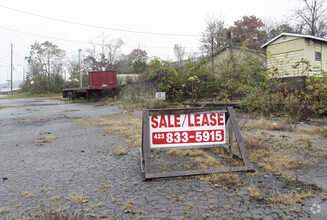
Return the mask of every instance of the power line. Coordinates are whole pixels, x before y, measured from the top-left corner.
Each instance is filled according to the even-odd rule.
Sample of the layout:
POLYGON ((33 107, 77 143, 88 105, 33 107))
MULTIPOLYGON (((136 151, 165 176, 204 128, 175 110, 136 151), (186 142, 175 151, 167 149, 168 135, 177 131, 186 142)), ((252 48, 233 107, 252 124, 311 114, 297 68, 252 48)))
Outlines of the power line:
POLYGON ((30 12, 23 11, 5 6, 4 5, 0 5, 0 7, 17 12, 34 16, 42 18, 59 22, 65 23, 82 26, 100 29, 102 29, 114 31, 124 32, 138 34, 157 35, 163 36, 167 36, 186 37, 200 37, 201 35, 182 34, 166 33, 153 32, 139 31, 123 29, 113 28, 101 26, 86 24, 77 22, 69 21, 61 19, 50 17, 32 13, 30 12))
POLYGON ((0 26, 0 29, 2 29, 18 33, 24 34, 31 35, 44 38, 48 38, 58 40, 71 42, 78 43, 89 44, 91 43, 79 41, 67 39, 52 37, 43 35, 35 34, 27 32, 20 31, 9 28, 3 27, 0 26))
MULTIPOLYGON (((76 43, 85 44, 94 45, 92 44, 101 45, 99 44, 98 44, 90 42, 79 41, 75 40, 60 38, 43 35, 20 31, 9 28, 4 27, 0 26, 0 30, 1 29, 18 33, 23 34, 35 36, 45 38, 53 39, 63 41, 71 42, 76 43)), ((171 49, 174 47, 147 47, 147 46, 144 48, 159 49, 171 49)), ((138 48, 135 46, 124 46, 124 45, 121 47, 130 48, 138 48)), ((184 47, 187 48, 199 48, 197 47, 184 47)), ((9 54, 4 56, 4 57, 10 55, 10 52, 9 54)), ((1 8, 1 4, 0 6, 1 8)))
POLYGON ((8 63, 0 60, 0 62, 6 64, 11 65, 8 63))
POLYGON ((9 53, 5 55, 0 57, 1 60, 3 58, 6 57, 12 53, 9 53))

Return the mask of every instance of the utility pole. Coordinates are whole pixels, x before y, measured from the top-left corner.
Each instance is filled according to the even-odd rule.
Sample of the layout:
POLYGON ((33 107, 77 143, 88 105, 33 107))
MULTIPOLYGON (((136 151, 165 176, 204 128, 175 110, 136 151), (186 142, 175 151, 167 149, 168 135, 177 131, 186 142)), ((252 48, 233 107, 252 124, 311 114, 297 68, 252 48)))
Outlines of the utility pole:
POLYGON ((211 56, 213 74, 214 74, 214 34, 212 31, 211 36, 211 55, 212 57, 211 56))
POLYGON ((11 44, 11 93, 13 90, 13 44, 11 44))
POLYGON ((23 84, 25 81, 25 66, 23 66, 23 84))
POLYGON ((79 75, 80 81, 79 79, 80 83, 79 87, 82 87, 82 81, 81 66, 81 49, 78 50, 78 54, 79 66, 78 67, 79 75))
POLYGON ((50 68, 50 53, 48 48, 48 75, 49 85, 49 89, 51 87, 51 83, 50 68))

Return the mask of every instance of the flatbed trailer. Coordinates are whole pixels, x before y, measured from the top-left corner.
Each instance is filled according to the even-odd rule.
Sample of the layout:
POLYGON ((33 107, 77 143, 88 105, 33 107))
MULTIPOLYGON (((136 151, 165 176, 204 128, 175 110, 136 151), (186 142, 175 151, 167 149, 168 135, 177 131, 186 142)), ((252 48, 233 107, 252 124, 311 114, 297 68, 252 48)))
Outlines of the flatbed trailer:
POLYGON ((67 98, 71 100, 77 99, 82 97, 86 99, 87 100, 89 100, 92 95, 95 94, 99 95, 101 97, 103 91, 112 90, 118 87, 117 80, 117 76, 116 71, 104 71, 102 72, 99 71, 95 72, 89 72, 89 87, 69 88, 63 89, 63 98, 67 98))

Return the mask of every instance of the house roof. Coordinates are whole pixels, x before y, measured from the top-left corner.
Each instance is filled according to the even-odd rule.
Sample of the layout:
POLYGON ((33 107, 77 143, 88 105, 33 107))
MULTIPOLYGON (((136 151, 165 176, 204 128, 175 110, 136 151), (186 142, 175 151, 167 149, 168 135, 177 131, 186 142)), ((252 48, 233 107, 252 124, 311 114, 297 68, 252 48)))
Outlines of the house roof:
POLYGON ((238 50, 242 50, 255 53, 261 53, 264 51, 252 49, 247 48, 243 48, 235 46, 227 46, 223 48, 213 54, 214 57, 222 53, 227 50, 230 50, 231 51, 235 49, 238 50))
POLYGON ((306 38, 310 39, 315 40, 326 42, 327 42, 327 39, 322 38, 309 35, 296 34, 290 33, 281 33, 281 34, 272 39, 260 47, 263 48, 264 48, 279 38, 283 36, 289 36, 302 38, 306 38))

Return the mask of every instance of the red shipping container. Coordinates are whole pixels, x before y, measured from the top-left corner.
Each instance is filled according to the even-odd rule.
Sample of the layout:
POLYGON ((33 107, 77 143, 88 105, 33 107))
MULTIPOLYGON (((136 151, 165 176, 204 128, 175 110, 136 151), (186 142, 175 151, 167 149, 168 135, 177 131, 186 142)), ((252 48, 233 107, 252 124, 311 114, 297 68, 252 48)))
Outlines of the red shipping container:
POLYGON ((118 84, 117 83, 117 76, 116 71, 99 71, 95 72, 89 72, 89 88, 92 89, 104 89, 117 88, 118 84))

